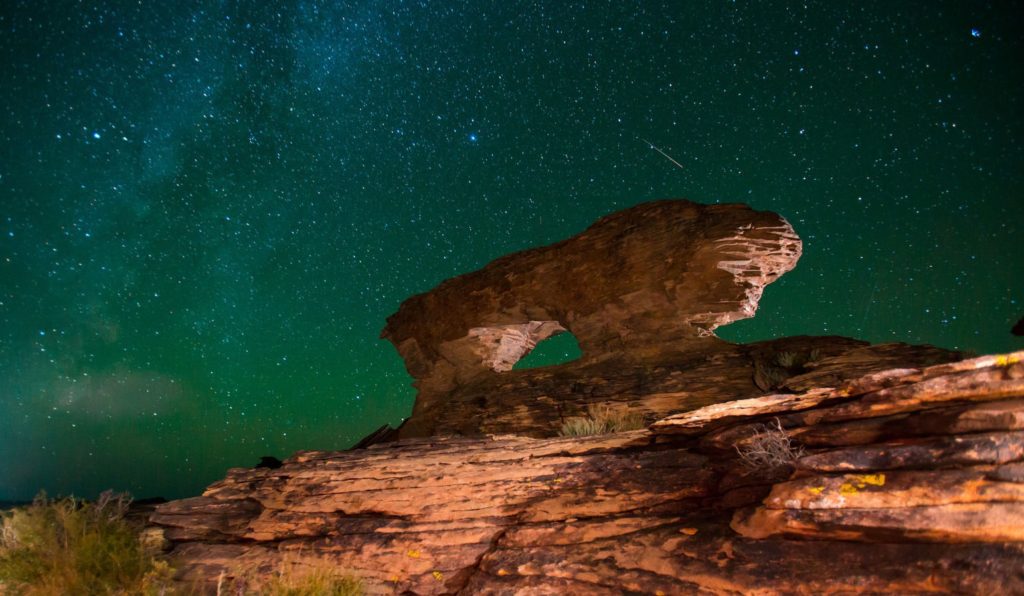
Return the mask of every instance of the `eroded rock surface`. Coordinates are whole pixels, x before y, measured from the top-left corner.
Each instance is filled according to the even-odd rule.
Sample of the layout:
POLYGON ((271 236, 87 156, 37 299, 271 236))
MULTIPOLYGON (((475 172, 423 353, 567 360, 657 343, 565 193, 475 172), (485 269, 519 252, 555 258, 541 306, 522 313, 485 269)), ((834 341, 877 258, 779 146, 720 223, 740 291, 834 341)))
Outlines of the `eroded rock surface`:
POLYGON ((566 418, 580 415, 593 403, 616 401, 644 414, 649 421, 707 404, 762 395, 767 392, 822 386, 896 366, 922 366, 955 358, 949 351, 896 344, 877 346, 838 337, 798 337, 739 347, 715 337, 715 328, 754 315, 764 287, 794 267, 801 254, 801 241, 785 218, 738 204, 704 205, 676 199, 643 204, 604 217, 581 234, 555 244, 502 257, 479 270, 445 281, 431 291, 407 299, 389 320, 381 336, 394 343, 419 391, 413 414, 395 436, 403 438, 449 434, 513 433, 539 437, 554 436, 566 418), (544 339, 570 331, 578 341, 583 356, 575 362, 533 370, 512 370, 513 365, 544 339))
POLYGON ((1024 352, 964 360, 948 350, 895 343, 876 345, 841 337, 793 337, 741 346, 714 337, 714 328, 753 314, 764 287, 792 267, 800 255, 800 241, 782 217, 736 205, 703 206, 681 200, 640 205, 606 217, 579 235, 557 244, 505 257, 404 302, 382 333, 395 344, 420 389, 413 415, 398 431, 383 426, 348 452, 299 452, 277 468, 235 469, 200 496, 160 505, 150 531, 168 542, 182 582, 214 592, 220 579, 271 574, 283 565, 328 564, 359 575, 370 593, 456 594, 901 593, 933 592, 1024 593, 1024 352), (597 404, 619 404, 645 417, 647 429, 595 437, 554 438, 563 422, 597 404), (522 371, 511 368, 540 341, 565 331, 576 335, 584 356, 573 363, 522 371))
POLYGON ((919 368, 901 367, 794 394, 771 394, 726 404, 714 404, 660 420, 649 429, 595 437, 534 439, 514 436, 412 439, 346 452, 301 452, 276 469, 235 469, 199 497, 160 505, 151 520, 171 542, 182 581, 198 580, 213 590, 218 577, 277 569, 283 561, 325 560, 361 576, 369 593, 591 594, 766 593, 1022 593, 1024 582, 1024 352, 919 368), (751 468, 742 457, 764 432, 783 432, 790 439, 792 458, 785 463, 751 468))

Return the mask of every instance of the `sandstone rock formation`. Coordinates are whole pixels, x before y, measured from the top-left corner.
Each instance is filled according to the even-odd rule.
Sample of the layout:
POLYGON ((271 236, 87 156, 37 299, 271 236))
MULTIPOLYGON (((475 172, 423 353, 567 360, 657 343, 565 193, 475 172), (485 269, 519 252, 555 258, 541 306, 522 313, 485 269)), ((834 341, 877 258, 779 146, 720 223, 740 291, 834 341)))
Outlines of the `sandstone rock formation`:
POLYGON ((151 518, 153 539, 166 541, 183 582, 213 591, 218 578, 268 574, 284 565, 331 564, 359 575, 370 593, 594 594, 921 592, 1024 593, 1024 352, 964 360, 949 350, 895 343, 878 345, 841 337, 795 337, 737 346, 713 336, 716 327, 753 314, 764 286, 795 265, 801 243, 785 219, 738 205, 703 206, 684 201, 662 201, 615 213, 565 242, 505 257, 405 302, 382 333, 396 345, 420 391, 412 417, 397 432, 384 425, 347 452, 298 452, 278 468, 234 469, 201 496, 160 505, 151 518), (645 416, 647 429, 603 436, 554 438, 563 421, 596 404, 619 404, 645 416), (531 370, 510 370, 538 341, 567 330, 576 335, 584 356, 575 362, 531 370))
POLYGON ((921 366, 955 358, 948 350, 892 344, 880 347, 839 337, 803 337, 739 346, 717 339, 713 330, 732 321, 753 316, 765 286, 795 266, 803 246, 786 219, 739 204, 706 205, 674 200, 645 203, 605 217, 577 236, 555 244, 506 256, 475 272, 447 280, 434 289, 406 300, 389 320, 381 336, 394 343, 419 391, 412 416, 394 436, 402 438, 448 434, 472 436, 490 433, 512 433, 538 437, 554 436, 566 418, 582 415, 592 403, 618 402, 653 421, 667 415, 721 401, 751 397, 787 387, 802 389, 821 381, 830 383, 895 366, 921 366), (511 370, 539 341, 568 330, 576 336, 583 356, 575 362, 532 370, 511 370))
POLYGON ((413 439, 347 452, 299 452, 278 469, 235 469, 199 497, 160 505, 152 520, 172 543, 183 581, 211 582, 251 569, 276 570, 282 561, 328 561, 361 577, 369 593, 600 594, 919 592, 1022 593, 1024 585, 1024 352, 922 368, 903 368, 867 375, 836 387, 715 404, 660 420, 649 429, 597 437, 537 439, 515 436, 413 439), (790 457, 773 466, 750 467, 751 449, 767 432, 788 440, 790 457))

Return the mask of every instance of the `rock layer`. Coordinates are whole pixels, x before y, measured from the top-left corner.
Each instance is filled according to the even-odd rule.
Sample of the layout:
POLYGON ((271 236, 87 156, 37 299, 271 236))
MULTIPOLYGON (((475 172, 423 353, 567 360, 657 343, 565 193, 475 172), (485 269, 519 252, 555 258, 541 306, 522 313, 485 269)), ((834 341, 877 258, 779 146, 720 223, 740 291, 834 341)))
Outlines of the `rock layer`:
POLYGON ((661 420, 649 429, 594 437, 535 439, 511 436, 411 439, 348 452, 301 452, 276 469, 237 469, 198 497, 160 505, 151 520, 171 542, 183 581, 199 580, 212 589, 218 576, 276 569, 282 562, 327 561, 361 576, 369 593, 557 593, 561 594, 678 593, 758 593, 917 592, 1016 593, 1024 591, 1024 385, 1024 352, 922 368, 899 368, 845 381, 840 387, 712 405, 661 420), (753 469, 742 458, 758 434, 783 432, 792 442, 792 461, 753 469))

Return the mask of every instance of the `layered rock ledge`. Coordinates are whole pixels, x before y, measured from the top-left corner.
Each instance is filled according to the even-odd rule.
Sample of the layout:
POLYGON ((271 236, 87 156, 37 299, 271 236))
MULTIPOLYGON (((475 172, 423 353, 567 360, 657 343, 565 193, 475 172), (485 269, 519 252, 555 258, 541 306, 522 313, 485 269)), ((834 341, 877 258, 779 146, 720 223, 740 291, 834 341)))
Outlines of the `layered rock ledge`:
POLYGON ((598 594, 919 592, 1022 593, 1024 583, 1024 351, 920 368, 908 367, 872 373, 828 387, 714 404, 659 420, 648 429, 593 437, 535 439, 518 436, 411 439, 348 452, 300 452, 276 469, 235 469, 201 496, 160 505, 151 522, 169 541, 183 581, 202 581, 212 590, 217 578, 279 568, 281 561, 325 561, 361 576, 369 593, 598 594), (756 465, 756 449, 781 443, 790 457, 771 465, 756 465))

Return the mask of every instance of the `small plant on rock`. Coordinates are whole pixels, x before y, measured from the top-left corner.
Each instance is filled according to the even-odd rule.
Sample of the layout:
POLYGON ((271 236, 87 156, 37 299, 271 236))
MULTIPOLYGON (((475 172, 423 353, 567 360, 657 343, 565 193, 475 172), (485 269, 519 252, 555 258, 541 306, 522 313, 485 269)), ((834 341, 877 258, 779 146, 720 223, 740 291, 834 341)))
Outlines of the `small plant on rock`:
POLYGON ((568 437, 579 436, 589 436, 628 431, 644 428, 645 422, 643 415, 638 412, 630 411, 624 407, 615 407, 604 404, 591 404, 588 408, 587 415, 582 417, 574 417, 566 420, 559 431, 559 435, 568 437))
POLYGON ((805 454, 804 449, 793 445, 792 441, 788 434, 782 427, 777 417, 774 424, 763 424, 756 427, 755 433, 744 443, 735 447, 743 464, 751 469, 773 469, 791 465, 805 454))
POLYGON ((787 369, 793 368, 798 363, 798 357, 796 353, 787 351, 783 351, 776 354, 775 359, 776 364, 781 367, 787 369))
POLYGON ((782 351, 775 353, 772 357, 755 358, 754 365, 754 384, 763 391, 772 391, 784 388, 786 381, 791 377, 805 373, 813 369, 815 363, 821 359, 822 355, 821 350, 816 348, 804 353, 789 351, 782 351))

